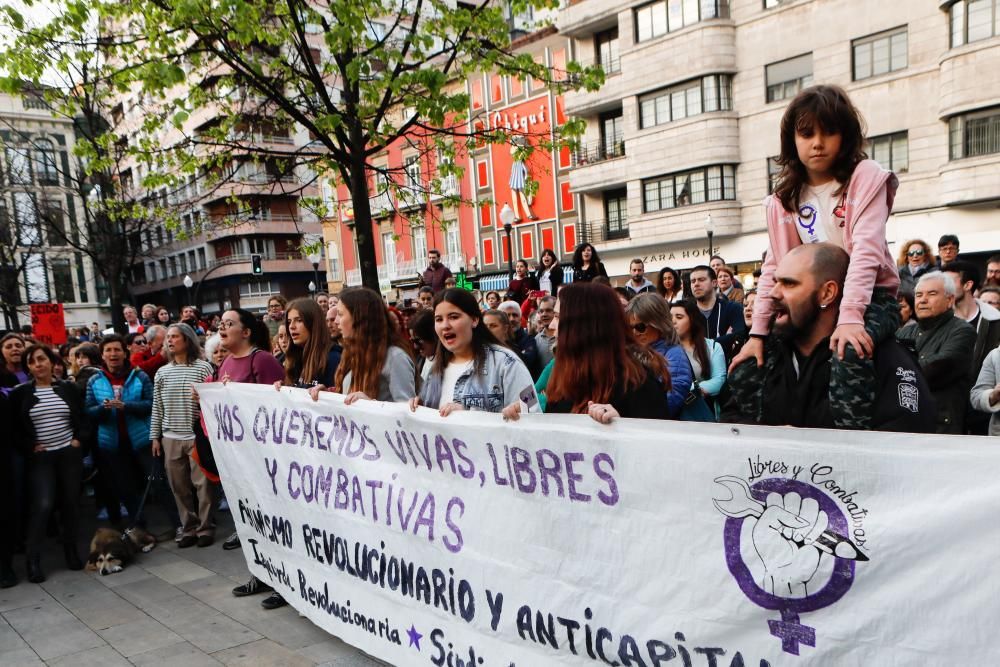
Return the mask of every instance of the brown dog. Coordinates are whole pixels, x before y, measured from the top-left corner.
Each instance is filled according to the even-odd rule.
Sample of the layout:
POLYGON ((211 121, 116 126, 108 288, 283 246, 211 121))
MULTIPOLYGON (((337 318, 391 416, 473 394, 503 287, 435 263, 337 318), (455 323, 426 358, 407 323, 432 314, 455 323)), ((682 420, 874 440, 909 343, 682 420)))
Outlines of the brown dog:
POLYGON ((121 572, 138 552, 149 552, 156 544, 156 539, 146 531, 137 527, 131 528, 122 533, 112 528, 102 527, 97 529, 92 539, 86 569, 105 575, 121 572))

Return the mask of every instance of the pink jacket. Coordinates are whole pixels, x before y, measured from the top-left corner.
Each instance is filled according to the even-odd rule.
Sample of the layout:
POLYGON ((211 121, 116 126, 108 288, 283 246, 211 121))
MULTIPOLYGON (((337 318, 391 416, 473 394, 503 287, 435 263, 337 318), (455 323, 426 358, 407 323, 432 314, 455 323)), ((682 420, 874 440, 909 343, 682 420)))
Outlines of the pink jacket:
MULTIPOLYGON (((845 200, 844 244, 850 259, 839 316, 838 324, 863 324, 865 311, 876 287, 885 288, 895 295, 900 283, 897 266, 888 248, 885 229, 899 181, 892 172, 884 170, 874 160, 864 160, 857 165, 849 183, 845 200)), ((767 335, 774 306, 770 294, 774 284, 774 273, 777 265, 790 250, 802 244, 793 214, 787 211, 773 194, 764 200, 770 246, 763 266, 752 318, 751 334, 767 335)))

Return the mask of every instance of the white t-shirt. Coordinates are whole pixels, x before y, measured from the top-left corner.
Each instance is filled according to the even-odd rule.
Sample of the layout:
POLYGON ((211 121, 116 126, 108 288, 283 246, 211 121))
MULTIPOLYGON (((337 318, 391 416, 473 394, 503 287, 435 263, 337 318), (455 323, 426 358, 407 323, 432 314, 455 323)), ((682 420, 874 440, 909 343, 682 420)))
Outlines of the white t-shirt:
POLYGON ((454 396, 454 392, 457 381, 465 371, 472 367, 474 360, 466 362, 459 362, 453 361, 447 365, 444 371, 442 381, 441 395, 439 405, 443 406, 448 403, 453 402, 454 396))
POLYGON ((803 243, 831 242, 844 249, 843 210, 837 210, 841 197, 834 194, 840 186, 839 182, 833 180, 821 186, 804 186, 800 196, 799 209, 795 216, 797 231, 803 243))
POLYGON ((552 294, 551 271, 550 269, 544 271, 539 277, 539 289, 546 292, 552 294))

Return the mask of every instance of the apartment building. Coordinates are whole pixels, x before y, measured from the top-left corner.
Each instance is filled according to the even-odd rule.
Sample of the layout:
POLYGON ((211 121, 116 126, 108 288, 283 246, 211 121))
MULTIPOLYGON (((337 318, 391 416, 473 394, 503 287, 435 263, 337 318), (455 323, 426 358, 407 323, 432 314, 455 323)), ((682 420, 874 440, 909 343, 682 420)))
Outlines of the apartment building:
MULTIPOLYGON (((0 93, 0 237, 4 249, 0 254, 0 272, 16 272, 18 316, 20 325, 30 324, 29 303, 62 303, 67 327, 86 326, 95 321, 104 325, 110 321, 107 289, 94 271, 89 257, 75 249, 82 247, 83 211, 77 188, 78 162, 74 155, 75 135, 73 121, 54 116, 43 101, 30 93, 23 97, 0 93)), ((14 296, 13 292, 0 297, 5 299, 14 296)), ((3 326, 8 329, 13 323, 5 322, 3 326)))
POLYGON ((779 152, 778 125, 788 101, 803 87, 823 82, 844 86, 868 122, 869 155, 899 175, 900 187, 887 233, 893 252, 909 238, 923 238, 934 246, 942 233, 958 234, 962 252, 981 259, 1000 247, 1000 8, 995 0, 876 2, 872 0, 661 0, 638 2, 615 0, 572 0, 560 11, 557 24, 561 34, 572 39, 572 57, 582 63, 602 63, 608 78, 600 91, 567 93, 565 113, 587 120, 587 151, 576 157, 567 177, 580 215, 578 225, 599 250, 611 276, 626 276, 631 258, 644 257, 647 271, 690 268, 718 252, 747 279, 767 245, 762 199, 768 194, 775 171, 772 160, 779 152), (709 228, 714 234, 711 252, 708 243, 709 228))
MULTIPOLYGON (((148 225, 141 236, 145 258, 133 271, 132 293, 135 302, 165 305, 176 315, 182 305, 197 301, 203 312, 210 313, 238 307, 262 313, 271 295, 282 294, 289 299, 310 294, 309 283, 316 289, 325 289, 325 263, 322 252, 312 257, 303 252, 303 247, 322 242, 322 226, 317 216, 299 205, 301 198, 317 196, 314 175, 294 165, 295 159, 282 160, 310 141, 306 133, 295 126, 276 124, 270 103, 231 81, 229 68, 219 66, 189 73, 214 101, 196 108, 180 127, 163 127, 158 142, 169 147, 193 137, 198 150, 205 155, 221 144, 232 150, 228 162, 191 175, 177 185, 148 188, 143 184, 149 168, 139 161, 129 161, 121 171, 121 186, 129 198, 145 202, 153 211, 163 211, 162 222, 148 225), (222 136, 220 126, 236 112, 240 119, 222 136), (259 256, 260 272, 254 272, 255 256, 259 256)), ((147 104, 139 90, 121 97, 111 111, 110 122, 122 141, 134 141, 147 104)))

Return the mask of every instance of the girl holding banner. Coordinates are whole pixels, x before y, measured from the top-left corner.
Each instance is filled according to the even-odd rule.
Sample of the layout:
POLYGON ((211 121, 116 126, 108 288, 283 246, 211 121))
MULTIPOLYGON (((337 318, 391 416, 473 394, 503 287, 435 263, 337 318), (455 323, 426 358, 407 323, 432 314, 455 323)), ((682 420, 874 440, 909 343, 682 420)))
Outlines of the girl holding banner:
POLYGON ((462 289, 448 289, 436 296, 434 307, 434 327, 439 341, 433 367, 423 386, 419 397, 410 401, 411 411, 420 404, 437 409, 443 417, 457 410, 474 410, 498 413, 510 404, 522 406, 529 412, 541 412, 530 373, 525 365, 515 353, 499 344, 484 322, 477 302, 470 292, 462 289))

